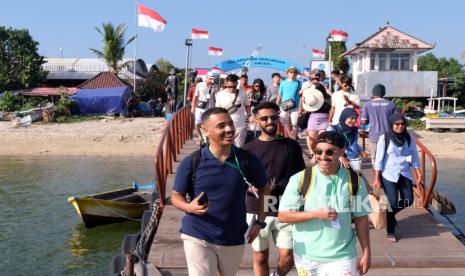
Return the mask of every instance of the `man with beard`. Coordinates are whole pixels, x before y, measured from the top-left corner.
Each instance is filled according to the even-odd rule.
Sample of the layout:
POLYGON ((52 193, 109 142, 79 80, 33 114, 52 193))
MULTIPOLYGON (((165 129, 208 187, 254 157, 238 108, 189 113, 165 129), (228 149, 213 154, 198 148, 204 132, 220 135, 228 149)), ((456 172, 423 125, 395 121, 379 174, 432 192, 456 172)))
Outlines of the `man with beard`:
POLYGON ((257 189, 257 195, 259 202, 258 218, 248 233, 247 240, 250 244, 254 240, 261 228, 265 226, 264 219, 263 204, 265 188, 267 181, 264 169, 259 159, 249 152, 233 146, 235 130, 234 123, 227 111, 223 108, 210 108, 202 116, 203 129, 208 137, 209 144, 184 159, 178 168, 171 197, 173 205, 186 213, 182 220, 181 233, 188 267, 189 275, 208 275, 215 276, 217 272, 224 276, 235 275, 239 265, 244 248, 245 236, 247 228, 245 198, 247 189, 252 186, 257 189), (190 202, 185 198, 189 194, 190 202))
POLYGON ((328 131, 320 134, 314 151, 317 161, 316 165, 292 176, 281 199, 278 216, 280 221, 293 224, 293 240, 294 260, 299 275, 356 275, 357 271, 363 274, 367 273, 371 262, 371 255, 368 224, 369 203, 367 203, 367 191, 364 181, 357 175, 340 165, 339 157, 343 156, 345 142, 343 136, 336 132, 328 131), (356 241, 357 237, 362 248, 360 260, 357 264, 356 241), (355 232, 352 226, 352 218, 355 223, 355 232))
MULTIPOLYGON (((301 149, 298 143, 294 140, 287 138, 282 138, 277 135, 277 129, 279 117, 278 113, 279 108, 275 103, 269 102, 259 102, 252 111, 256 122, 262 131, 260 137, 245 145, 244 149, 248 150, 257 156, 262 162, 264 166, 271 185, 271 197, 266 197, 265 211, 268 213, 265 219, 266 227, 262 229, 256 239, 252 242, 253 254, 253 265, 255 275, 269 275, 269 266, 268 262, 269 254, 269 241, 271 237, 279 250, 279 256, 277 270, 271 275, 286 275, 292 268, 293 264, 292 241, 292 225, 285 223, 280 223, 277 217, 277 208, 279 205, 279 199, 282 195, 289 180, 290 176, 304 169, 305 167, 301 149)), ((247 221, 251 221, 253 216, 259 212, 259 202, 253 194, 255 188, 251 188, 246 197, 247 215, 247 221)))

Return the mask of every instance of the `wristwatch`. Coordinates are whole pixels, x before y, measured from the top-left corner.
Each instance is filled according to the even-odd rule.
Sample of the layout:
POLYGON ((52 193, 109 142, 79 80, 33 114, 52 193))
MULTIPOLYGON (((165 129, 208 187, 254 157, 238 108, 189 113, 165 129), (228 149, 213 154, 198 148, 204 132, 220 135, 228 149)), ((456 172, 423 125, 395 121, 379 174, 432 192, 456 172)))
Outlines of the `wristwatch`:
POLYGON ((265 228, 267 224, 266 222, 262 222, 258 220, 255 220, 254 223, 255 224, 259 225, 261 228, 262 229, 264 229, 265 228))

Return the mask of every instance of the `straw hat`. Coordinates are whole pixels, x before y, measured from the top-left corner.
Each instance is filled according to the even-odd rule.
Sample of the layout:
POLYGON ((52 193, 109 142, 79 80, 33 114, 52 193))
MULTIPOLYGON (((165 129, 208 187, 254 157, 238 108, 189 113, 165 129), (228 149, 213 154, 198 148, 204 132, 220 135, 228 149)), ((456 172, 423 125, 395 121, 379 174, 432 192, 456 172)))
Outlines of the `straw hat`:
POLYGON ((302 98, 303 109, 309 112, 313 112, 316 111, 322 107, 324 103, 324 96, 321 91, 320 91, 313 86, 309 88, 308 88, 303 91, 302 98))

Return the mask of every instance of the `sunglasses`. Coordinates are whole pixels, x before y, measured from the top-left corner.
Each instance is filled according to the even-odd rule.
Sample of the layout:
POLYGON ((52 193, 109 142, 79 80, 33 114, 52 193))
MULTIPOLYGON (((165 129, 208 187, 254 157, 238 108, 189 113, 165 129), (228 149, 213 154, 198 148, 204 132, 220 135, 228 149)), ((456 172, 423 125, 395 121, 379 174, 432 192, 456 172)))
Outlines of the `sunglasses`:
POLYGON ((230 89, 234 89, 238 86, 226 86, 224 87, 230 89))
POLYGON ((294 74, 298 73, 295 71, 290 71, 289 73, 294 74))
POLYGON ((259 118, 260 121, 267 122, 268 120, 275 121, 280 118, 279 117, 278 115, 273 115, 271 116, 264 116, 259 118))
POLYGON ((396 126, 405 126, 405 123, 403 122, 397 122, 393 124, 396 126))
POLYGON ((324 151, 318 148, 316 148, 315 147, 314 152, 316 155, 320 155, 320 157, 323 153, 324 152, 325 152, 327 156, 332 156, 335 152, 335 151, 331 149, 324 151))

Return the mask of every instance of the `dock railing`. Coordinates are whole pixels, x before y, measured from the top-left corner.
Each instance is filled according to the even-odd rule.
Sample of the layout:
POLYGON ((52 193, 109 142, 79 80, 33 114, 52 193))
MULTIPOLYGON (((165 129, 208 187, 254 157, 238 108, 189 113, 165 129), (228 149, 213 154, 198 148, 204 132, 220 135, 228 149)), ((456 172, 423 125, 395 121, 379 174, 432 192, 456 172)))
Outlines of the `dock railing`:
POLYGON ((417 188, 416 191, 418 195, 421 199, 421 204, 423 208, 427 208, 430 203, 437 177, 437 166, 435 158, 432 154, 420 140, 413 135, 415 137, 415 141, 417 146, 420 150, 419 154, 421 166, 420 169, 421 174, 421 178, 425 186, 425 190, 421 190, 417 188), (426 181, 426 159, 430 161, 431 172, 430 178, 427 186, 426 181))
POLYGON ((174 113, 172 119, 168 121, 156 150, 154 166, 155 166, 157 190, 160 197, 160 205, 166 205, 166 185, 168 174, 173 173, 173 162, 178 161, 177 157, 180 153, 182 147, 186 141, 193 138, 194 120, 189 107, 184 107, 174 113))

